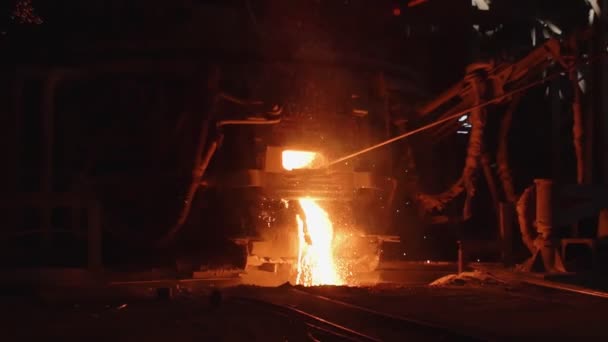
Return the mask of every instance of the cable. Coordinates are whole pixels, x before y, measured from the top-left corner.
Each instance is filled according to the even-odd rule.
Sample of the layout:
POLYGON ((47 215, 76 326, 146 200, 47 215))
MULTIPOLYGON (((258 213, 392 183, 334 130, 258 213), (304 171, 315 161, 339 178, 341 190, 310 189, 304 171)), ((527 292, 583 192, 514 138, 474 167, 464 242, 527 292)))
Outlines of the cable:
POLYGON ((449 116, 413 130, 384 141, 330 162, 324 165, 325 168, 342 162, 392 143, 437 126, 451 120, 456 119, 476 109, 486 107, 499 101, 525 91, 539 85, 558 77, 576 67, 586 63, 590 64, 594 62, 598 59, 606 56, 606 52, 602 54, 588 59, 582 63, 574 64, 568 68, 559 71, 539 80, 509 92, 503 94, 492 99, 488 100, 464 110, 455 113, 449 116))

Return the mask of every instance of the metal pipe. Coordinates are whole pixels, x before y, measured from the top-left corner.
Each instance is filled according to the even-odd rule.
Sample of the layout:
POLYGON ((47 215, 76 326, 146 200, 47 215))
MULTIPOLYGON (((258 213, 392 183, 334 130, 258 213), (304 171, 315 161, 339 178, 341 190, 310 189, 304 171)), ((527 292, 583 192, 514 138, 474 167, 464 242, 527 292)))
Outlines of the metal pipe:
MULTIPOLYGON (((264 103, 263 101, 257 100, 246 100, 240 99, 231 95, 223 93, 219 93, 218 96, 219 98, 242 106, 246 106, 263 105, 264 103)), ((282 107, 275 105, 272 109, 272 110, 266 113, 266 114, 274 116, 279 115, 280 115, 282 111, 282 107)))
MULTIPOLYGON (((472 216, 472 199, 476 193, 475 182, 475 173, 479 166, 483 148, 483 137, 486 120, 486 111, 482 108, 472 109, 469 119, 472 126, 473 126, 469 136, 469 140, 462 177, 465 188, 466 194, 462 217, 466 220, 472 216)), ((468 74, 465 78, 468 82, 472 90, 472 98, 475 104, 479 103, 483 94, 481 81, 476 74, 468 74)))
POLYGON ((536 224, 538 235, 535 244, 537 249, 540 253, 544 266, 546 272, 565 271, 559 253, 556 248, 554 232, 554 215, 553 210, 554 202, 554 185, 552 180, 548 179, 535 179, 536 193, 536 224))
POLYGON ((513 204, 509 202, 501 202, 499 205, 499 223, 500 231, 502 256, 502 260, 505 266, 510 266, 512 262, 512 233, 513 227, 512 223, 513 209, 513 204))
POLYGON ((215 153, 222 138, 221 136, 213 142, 209 147, 202 162, 198 165, 196 167, 193 173, 193 179, 189 188, 188 192, 184 201, 184 205, 181 211, 177 221, 173 226, 158 243, 160 245, 165 245, 172 240, 181 229, 188 218, 195 195, 200 186, 201 181, 204 174, 212 157, 215 153))
POLYGON ((512 100, 507 109, 500 124, 497 156, 496 156, 498 167, 498 176, 501 181, 506 200, 511 203, 517 202, 517 197, 515 193, 509 160, 508 148, 509 136, 513 115, 520 102, 521 96, 517 96, 512 100))
POLYGON ((253 105, 262 105, 263 103, 262 101, 256 100, 246 100, 240 99, 231 95, 225 94, 226 93, 221 93, 217 95, 222 99, 244 106, 253 105))
MULTIPOLYGON (((440 125, 451 120, 459 118, 463 115, 468 113, 474 110, 483 108, 497 103, 502 100, 524 92, 539 85, 556 78, 560 77, 564 70, 560 70, 541 79, 530 83, 526 85, 508 92, 505 92, 500 95, 486 101, 480 103, 428 124, 413 130, 384 141, 330 162, 324 165, 325 167, 329 167, 390 144, 429 129, 440 125)), ((602 53, 601 55, 595 56, 584 61, 586 63, 591 63, 606 57, 606 53, 602 53)), ((578 64, 574 64, 566 69, 567 71, 578 66, 578 64)), ((608 165, 608 157, 607 160, 606 165, 608 165)), ((608 171, 608 166, 605 167, 608 171)))
POLYGON ((227 120, 219 121, 216 123, 216 127, 218 128, 229 125, 270 125, 277 124, 281 122, 281 121, 280 117, 279 119, 267 120, 227 120))
POLYGON ((449 202, 459 195, 464 191, 464 184, 463 179, 461 176, 450 188, 442 193, 433 195, 424 194, 419 192, 417 195, 417 199, 422 205, 425 210, 430 211, 436 209, 442 210, 445 204, 449 202))
POLYGON ((496 103, 501 100, 523 92, 560 76, 563 71, 560 71, 521 87, 512 91, 503 93, 503 94, 463 110, 457 112, 451 115, 428 124, 413 130, 394 137, 356 152, 350 154, 330 162, 324 165, 325 167, 329 167, 382 147, 437 126, 449 121, 460 118, 462 115, 467 114, 473 110, 479 109, 496 103))
POLYGON ((582 97, 581 90, 578 83, 578 79, 576 69, 572 69, 569 74, 574 93, 572 105, 573 119, 573 124, 572 128, 573 136, 573 142, 576 160, 576 169, 577 183, 582 185, 585 180, 585 166, 583 148, 583 134, 584 134, 582 109, 581 98, 582 97))
POLYGON ((156 246, 165 246, 172 241, 176 234, 181 230, 189 215, 194 197, 201 184, 206 169, 222 138, 221 135, 210 145, 203 159, 203 153, 208 140, 210 124, 215 115, 220 94, 218 89, 220 76, 220 70, 216 67, 212 67, 207 78, 206 90, 210 92, 210 103, 204 116, 201 120, 197 146, 195 153, 190 185, 177 220, 165 235, 156 242, 156 246))
MULTIPOLYGON (((585 178, 585 153, 583 152, 584 134, 585 134, 584 129, 582 107, 581 101, 582 95, 578 80, 577 69, 570 69, 569 76, 573 90, 572 111, 573 122, 572 127, 572 131, 573 137, 572 137, 576 161, 576 176, 577 184, 582 184, 587 181, 585 178)), ((576 238, 579 234, 579 222, 577 222, 572 225, 572 235, 576 238)))
POLYGON ((532 206, 530 203, 532 199, 534 190, 535 190, 533 185, 524 190, 522 194, 516 204, 516 209, 521 236, 522 241, 527 248, 531 254, 534 254, 536 249, 534 243, 534 239, 532 236, 532 223, 531 223, 533 215, 532 212, 532 206))
MULTIPOLYGON (((209 117, 202 119, 202 121, 199 136, 199 141, 197 146, 193 170, 192 171, 192 179, 181 211, 177 221, 161 241, 165 243, 172 239, 175 234, 179 231, 185 222, 190 212, 191 204, 195 194, 198 189, 200 181, 202 177, 201 172, 199 171, 202 164, 202 157, 204 148, 207 141, 210 120, 209 117)), ((211 116, 215 107, 215 100, 212 105, 209 116, 211 116)))
POLYGON ((534 181, 536 188, 536 225, 538 233, 542 236, 543 239, 547 239, 552 235, 553 225, 553 212, 552 208, 553 200, 553 181, 549 179, 535 179, 534 181))
POLYGON ((464 254, 462 241, 458 240, 457 243, 458 263, 458 274, 460 274, 464 272, 464 254))

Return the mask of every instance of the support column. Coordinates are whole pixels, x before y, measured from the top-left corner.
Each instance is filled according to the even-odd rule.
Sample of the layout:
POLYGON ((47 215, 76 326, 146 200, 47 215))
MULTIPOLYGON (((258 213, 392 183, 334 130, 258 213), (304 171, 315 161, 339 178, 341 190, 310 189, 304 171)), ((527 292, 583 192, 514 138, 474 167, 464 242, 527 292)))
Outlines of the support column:
POLYGON ((512 265, 513 261, 512 255, 513 235, 512 237, 513 229, 513 220, 514 208, 512 203, 506 202, 501 202, 499 205, 499 224, 500 228, 501 248, 502 260, 504 265, 508 266, 512 265))
POLYGON ((462 241, 458 240, 460 241, 457 241, 457 245, 458 263, 458 274, 460 274, 463 272, 464 272, 465 263, 465 259, 462 241))

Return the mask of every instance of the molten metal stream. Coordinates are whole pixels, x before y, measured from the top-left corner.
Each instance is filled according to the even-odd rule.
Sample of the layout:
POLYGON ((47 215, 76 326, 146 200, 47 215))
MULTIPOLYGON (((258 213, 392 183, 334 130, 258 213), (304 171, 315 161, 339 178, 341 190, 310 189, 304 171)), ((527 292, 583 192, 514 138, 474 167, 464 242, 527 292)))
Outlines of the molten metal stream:
MULTIPOLYGON (((344 283, 339 275, 334 258, 333 243, 334 234, 333 226, 328 214, 313 198, 301 197, 299 201, 304 217, 296 216, 298 232, 298 255, 296 284, 305 286, 326 285, 339 285, 344 283)), ((283 150, 282 155, 282 165, 285 170, 290 171, 296 169, 308 168, 313 166, 319 157, 318 153, 310 151, 290 150, 283 150)))
POLYGON ((304 223, 303 218, 297 215, 299 246, 296 284, 305 286, 326 285, 342 285, 343 281, 340 276, 334 259, 333 246, 333 226, 326 211, 321 208, 312 198, 300 198, 299 202, 304 212, 309 236, 309 241, 305 238, 304 223))

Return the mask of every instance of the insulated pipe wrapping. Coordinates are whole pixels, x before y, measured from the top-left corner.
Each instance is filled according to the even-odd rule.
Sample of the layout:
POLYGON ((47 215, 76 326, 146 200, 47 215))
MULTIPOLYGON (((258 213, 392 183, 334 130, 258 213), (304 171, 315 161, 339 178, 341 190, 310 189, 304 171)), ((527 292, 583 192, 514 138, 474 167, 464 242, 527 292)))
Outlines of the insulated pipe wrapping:
POLYGON ((171 228, 165 236, 160 240, 160 244, 165 244, 172 240, 181 229, 185 223, 189 215, 194 198, 199 188, 203 177, 212 157, 215 153, 221 141, 221 137, 220 137, 210 145, 201 163, 197 165, 193 171, 193 176, 191 184, 189 188, 181 211, 177 221, 171 228))
POLYGON ((548 179, 535 179, 536 193, 536 226, 538 234, 535 242, 535 246, 541 253, 543 263, 546 271, 551 272, 557 271, 561 272, 565 271, 564 267, 559 254, 556 249, 556 244, 554 230, 554 215, 553 211, 554 199, 554 185, 552 180, 548 179))
POLYGON ((525 189, 516 204, 516 208, 522 241, 532 255, 536 249, 534 242, 533 231, 532 227, 535 214, 535 207, 530 203, 535 197, 535 187, 532 185, 525 189))
POLYGON ((576 69, 572 68, 569 73, 569 75, 572 85, 574 94, 572 106, 573 118, 573 143, 576 157, 577 183, 582 184, 584 180, 584 173, 583 138, 583 122, 581 100, 581 91, 578 83, 578 79, 576 69))
POLYGON ((553 181, 546 179, 535 179, 536 193, 536 225, 538 233, 546 240, 549 239, 552 233, 553 223, 552 199, 553 197, 553 181))
MULTIPOLYGON (((485 109, 481 108, 476 108, 471 111, 469 120, 472 126, 467 149, 467 156, 461 178, 456 182, 446 191, 438 195, 418 194, 417 198, 426 211, 430 211, 434 209, 443 209, 446 203, 453 199, 465 190, 467 195, 463 211, 463 217, 465 220, 471 217, 471 200, 475 193, 475 173, 478 168, 483 148, 483 131, 485 127, 485 109)), ((475 75, 468 76, 468 81, 473 90, 475 104, 479 103, 482 90, 475 75)))
POLYGON ((520 101, 521 97, 518 96, 513 99, 503 117, 501 123, 499 131, 498 151, 497 152, 498 176, 501 181, 506 200, 511 203, 517 202, 517 196, 515 193, 512 175, 509 163, 508 146, 508 140, 513 114, 520 101))
MULTIPOLYGON (((483 147, 483 133, 485 125, 485 109, 481 108, 472 109, 469 119, 472 126, 467 151, 467 155, 462 177, 467 196, 466 197, 463 212, 463 217, 466 221, 472 215, 471 210, 471 201, 475 194, 475 173, 478 168, 483 147)), ((469 81, 473 90, 475 104, 479 104, 482 90, 476 76, 471 76, 469 81)))
MULTIPOLYGON (((416 180, 413 185, 414 185, 413 192, 416 193, 416 200, 424 211, 429 212, 436 209, 439 210, 443 210, 446 204, 462 193, 464 189, 463 185, 462 178, 458 179, 449 189, 439 194, 427 194, 419 192, 418 181, 416 176, 416 180)), ((408 144, 406 148, 407 162, 407 168, 412 174, 416 175, 416 165, 411 147, 408 144)))
POLYGON ((205 117, 201 119, 201 125, 199 131, 197 146, 195 152, 193 165, 191 179, 184 201, 176 221, 167 232, 160 239, 156 241, 156 246, 164 246, 171 242, 184 225, 189 215, 194 198, 201 183, 202 178, 210 161, 218 146, 221 137, 212 143, 205 152, 205 147, 207 146, 211 122, 216 113, 218 103, 221 96, 217 89, 220 75, 219 69, 214 68, 207 81, 207 90, 210 90, 214 93, 210 96, 211 102, 205 117))
POLYGON ((457 181, 447 190, 442 193, 433 195, 421 193, 417 194, 416 198, 419 202, 425 211, 429 212, 435 209, 439 210, 443 210, 446 204, 462 193, 464 189, 463 181, 462 177, 457 181))

